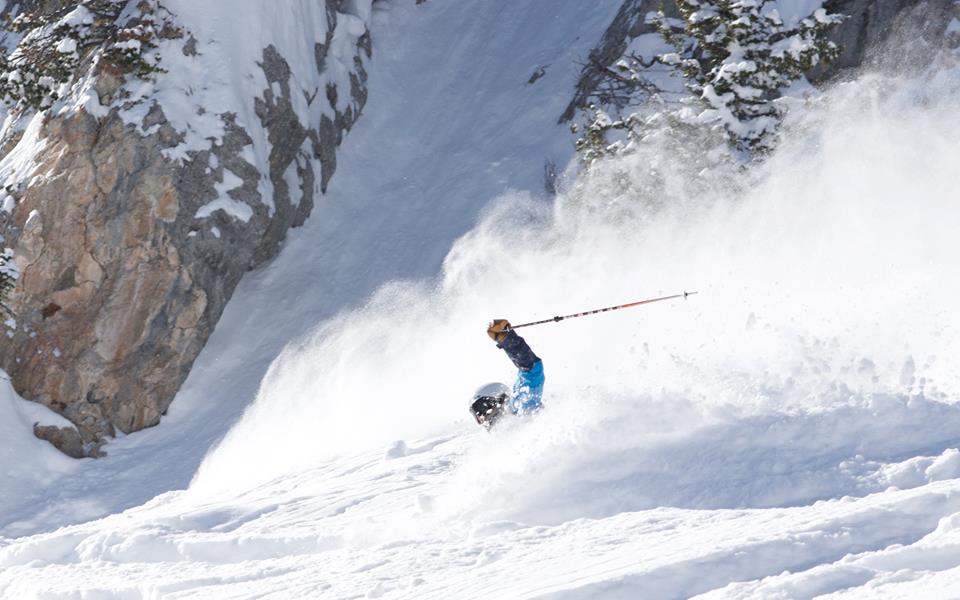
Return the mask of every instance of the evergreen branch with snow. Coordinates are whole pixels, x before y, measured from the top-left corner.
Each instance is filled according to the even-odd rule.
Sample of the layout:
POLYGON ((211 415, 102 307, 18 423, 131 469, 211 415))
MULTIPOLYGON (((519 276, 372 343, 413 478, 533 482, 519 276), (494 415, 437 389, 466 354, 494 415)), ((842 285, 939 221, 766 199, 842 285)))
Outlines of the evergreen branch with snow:
POLYGON ((163 71, 159 66, 160 58, 156 51, 158 38, 182 37, 182 31, 173 24, 171 15, 155 0, 143 0, 129 8, 127 0, 73 0, 52 11, 26 10, 5 25, 11 31, 23 35, 20 41, 12 50, 0 53, 0 97, 9 105, 40 110, 47 108, 62 96, 83 66, 112 70, 144 79, 163 71))
POLYGON ((772 149, 783 113, 774 102, 781 91, 814 67, 831 61, 839 55, 839 48, 825 37, 829 29, 841 22, 844 17, 819 8, 809 15, 788 24, 769 0, 676 0, 681 17, 680 23, 670 20, 661 12, 658 21, 662 37, 675 46, 677 51, 659 56, 660 62, 676 67, 687 80, 687 88, 705 106, 699 120, 721 124, 734 147, 753 153, 763 153, 772 149))
POLYGON ((775 146, 783 113, 776 102, 783 90, 813 68, 837 58, 840 49, 825 35, 845 17, 818 8, 810 15, 785 22, 771 0, 677 0, 680 19, 667 18, 662 10, 653 20, 662 37, 674 50, 650 61, 638 56, 626 55, 605 71, 606 76, 596 93, 600 105, 625 106, 638 90, 642 91, 646 102, 659 102, 662 106, 646 111, 645 118, 637 114, 613 118, 595 104, 589 106, 585 126, 571 128, 574 133, 581 134, 576 146, 581 162, 588 167, 601 158, 625 152, 649 134, 651 127, 669 126, 676 130, 697 127, 715 128, 721 131, 734 151, 748 157, 762 156, 775 146), (660 91, 646 77, 655 63, 676 70, 685 80, 689 96, 679 101, 664 102, 660 91))
MULTIPOLYGON (((589 114, 589 120, 583 128, 583 135, 575 141, 575 147, 582 164, 588 167, 598 160, 621 153, 624 149, 626 143, 638 141, 641 119, 637 114, 615 119, 610 117, 605 111, 592 103, 588 108, 589 114), (610 141, 607 136, 616 132, 622 133, 623 140, 610 141)), ((574 123, 571 127, 571 132, 575 134, 580 133, 580 128, 574 123)))

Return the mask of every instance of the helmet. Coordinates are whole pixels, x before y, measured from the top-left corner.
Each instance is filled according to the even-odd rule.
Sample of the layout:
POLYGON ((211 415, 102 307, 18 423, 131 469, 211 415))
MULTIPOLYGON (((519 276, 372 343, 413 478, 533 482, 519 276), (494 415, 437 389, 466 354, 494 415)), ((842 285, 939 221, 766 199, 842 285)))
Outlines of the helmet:
POLYGON ((470 409, 478 424, 488 429, 499 419, 503 412, 505 403, 509 397, 511 392, 510 388, 502 383, 489 383, 478 388, 474 394, 470 409))

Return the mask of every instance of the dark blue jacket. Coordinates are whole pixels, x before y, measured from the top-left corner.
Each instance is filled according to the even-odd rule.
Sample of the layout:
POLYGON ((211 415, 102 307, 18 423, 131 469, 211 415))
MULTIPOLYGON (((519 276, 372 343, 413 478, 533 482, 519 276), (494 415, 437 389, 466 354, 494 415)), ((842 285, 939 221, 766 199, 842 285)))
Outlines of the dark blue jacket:
POLYGON ((503 349, 516 367, 522 371, 529 371, 536 362, 540 361, 523 338, 518 335, 514 330, 509 330, 502 341, 497 344, 499 348, 503 349))
POLYGON ((497 344, 499 348, 503 349, 514 364, 519 370, 517 379, 513 387, 513 394, 508 403, 509 410, 515 414, 521 414, 535 412, 542 407, 542 391, 545 380, 542 362, 534 353, 527 343, 515 331, 511 330, 506 335, 502 341, 497 344))

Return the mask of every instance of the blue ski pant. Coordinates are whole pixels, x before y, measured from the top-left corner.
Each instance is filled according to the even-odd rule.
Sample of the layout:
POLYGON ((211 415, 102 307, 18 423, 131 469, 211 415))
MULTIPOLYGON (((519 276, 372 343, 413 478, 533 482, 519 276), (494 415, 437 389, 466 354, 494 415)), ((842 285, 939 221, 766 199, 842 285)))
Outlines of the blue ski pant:
POLYGON ((542 405, 542 396, 545 379, 542 362, 538 359, 528 371, 519 370, 516 382, 513 387, 513 393, 509 403, 509 410, 514 414, 522 414, 534 412, 540 409, 542 405))

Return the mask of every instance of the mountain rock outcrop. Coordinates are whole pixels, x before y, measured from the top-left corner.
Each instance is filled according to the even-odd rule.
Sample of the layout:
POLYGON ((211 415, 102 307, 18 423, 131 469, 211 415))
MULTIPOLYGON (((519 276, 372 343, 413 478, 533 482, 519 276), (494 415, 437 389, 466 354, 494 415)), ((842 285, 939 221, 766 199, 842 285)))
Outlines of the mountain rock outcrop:
MULTIPOLYGON (((159 43, 165 71, 144 82, 118 71, 92 51, 58 102, 41 113, 15 106, 7 116, 0 160, 0 245, 12 248, 20 276, 9 303, 13 315, 0 328, 0 363, 22 397, 42 403, 71 420, 76 429, 36 425, 34 433, 72 456, 99 456, 107 438, 158 424, 245 272, 276 255, 288 229, 303 223, 336 168, 336 149, 367 101, 365 66, 373 51, 367 25, 371 3, 327 0, 325 4, 298 3, 273 31, 262 31, 263 44, 249 62, 225 49, 229 29, 259 28, 263 14, 209 14, 213 4, 168 3, 180 33, 159 43), (285 28, 309 34, 291 42, 285 28)), ((257 45, 257 40, 237 39, 238 44, 257 45)))

